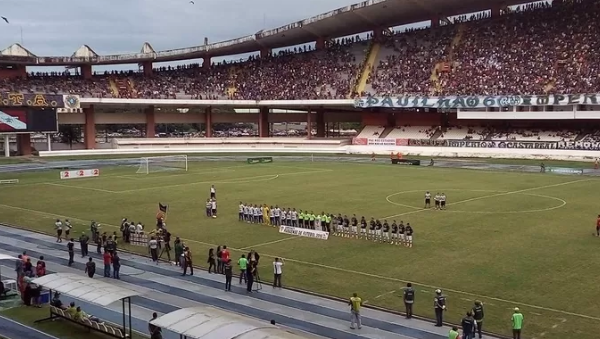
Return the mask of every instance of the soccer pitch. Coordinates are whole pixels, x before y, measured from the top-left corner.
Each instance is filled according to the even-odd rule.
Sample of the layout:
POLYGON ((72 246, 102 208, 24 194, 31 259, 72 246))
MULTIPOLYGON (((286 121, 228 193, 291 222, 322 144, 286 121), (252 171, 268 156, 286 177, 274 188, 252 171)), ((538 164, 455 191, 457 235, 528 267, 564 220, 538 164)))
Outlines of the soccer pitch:
MULTIPOLYGON (((91 219, 102 223, 103 231, 116 232, 122 216, 153 228, 158 202, 169 205, 167 224, 171 233, 182 238, 195 254, 195 265, 205 266, 208 250, 222 244, 232 249, 234 259, 254 248, 261 256, 260 276, 266 281, 272 278, 271 260, 276 256, 285 258, 283 285, 344 299, 357 291, 368 304, 402 311, 401 289, 408 281, 417 287, 415 314, 433 318, 433 291, 440 287, 449 298, 445 321, 458 323, 476 299, 485 302, 484 330, 509 335, 512 307, 519 306, 525 315, 524 333, 527 338, 560 337, 596 338, 600 330, 600 316, 596 313, 600 290, 597 286, 600 240, 592 235, 598 210, 596 193, 600 190, 600 179, 592 177, 409 166, 393 166, 387 163, 283 162, 250 165, 240 162, 189 162, 189 172, 175 171, 152 174, 135 174, 137 167, 122 166, 102 168, 100 178, 59 180, 58 170, 0 174, 0 179, 20 179, 20 184, 0 186, 0 221, 52 234, 54 219, 69 218, 74 225, 73 235, 88 231, 91 219), (247 203, 275 205, 311 211, 362 216, 410 222, 415 231, 413 248, 331 236, 327 241, 280 234, 276 228, 237 222, 239 201, 247 203), (446 211, 422 210, 425 191, 445 193, 449 198, 446 211), (204 210, 211 183, 217 187, 219 217, 215 219, 205 217, 204 210)), ((145 252, 139 248, 128 249, 145 252)))

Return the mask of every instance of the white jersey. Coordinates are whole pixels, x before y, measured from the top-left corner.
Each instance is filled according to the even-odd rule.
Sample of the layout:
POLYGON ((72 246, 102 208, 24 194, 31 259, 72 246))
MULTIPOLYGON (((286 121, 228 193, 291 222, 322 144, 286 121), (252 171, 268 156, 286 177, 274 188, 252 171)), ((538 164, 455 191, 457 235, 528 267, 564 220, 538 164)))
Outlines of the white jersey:
POLYGON ((217 208, 217 204, 216 201, 212 201, 211 204, 211 206, 213 210, 217 208))
POLYGON ((269 211, 269 215, 271 218, 274 217, 274 209, 272 209, 269 211))
POLYGON ((242 204, 240 204, 239 207, 239 213, 244 213, 245 209, 245 206, 242 204))
POLYGON ((286 212, 285 210, 281 210, 281 219, 286 219, 286 212))
POLYGON ((425 195, 425 199, 430 200, 431 198, 431 194, 430 193, 426 193, 425 195))
POLYGON ((250 207, 246 206, 243 207, 244 213, 245 214, 250 214, 250 207))
POLYGON ((296 211, 292 211, 291 214, 291 220, 297 220, 297 213, 296 211))
POLYGON ((56 230, 62 230, 62 224, 63 226, 62 222, 58 221, 56 223, 55 221, 55 226, 56 230))
POLYGON ((275 208, 274 211, 274 215, 275 217, 279 217, 280 215, 280 208, 275 208))
POLYGON ((260 208, 256 207, 254 209, 254 215, 256 216, 260 216, 261 214, 260 208))
POLYGON ((435 201, 440 201, 440 195, 436 195, 435 197, 435 201))
POLYGON ((445 195, 441 195, 440 197, 440 201, 445 202, 446 200, 446 196, 445 195))
POLYGON ((285 211, 285 215, 287 220, 291 220, 292 216, 292 212, 289 210, 287 211, 285 211))
POLYGON ((216 193, 216 189, 213 187, 210 188, 210 193, 213 194, 215 194, 216 193))

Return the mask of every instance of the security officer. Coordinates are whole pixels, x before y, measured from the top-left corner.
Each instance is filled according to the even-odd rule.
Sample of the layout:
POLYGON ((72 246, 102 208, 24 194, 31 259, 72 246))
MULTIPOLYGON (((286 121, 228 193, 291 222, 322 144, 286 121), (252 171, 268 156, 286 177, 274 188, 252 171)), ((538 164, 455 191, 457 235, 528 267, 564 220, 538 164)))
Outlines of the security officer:
POLYGON ((403 298, 405 306, 406 314, 406 318, 408 319, 412 318, 413 311, 413 307, 415 295, 415 292, 413 288, 411 283, 407 283, 406 287, 404 289, 403 294, 403 298))
POLYGON ((434 305, 435 314, 436 318, 436 325, 434 326, 440 327, 444 326, 443 325, 443 313, 446 309, 446 298, 442 293, 441 289, 437 289, 435 292, 434 305))
POLYGON ((482 301, 476 300, 473 308, 472 311, 477 324, 477 329, 478 337, 481 339, 482 337, 482 328, 484 316, 484 310, 482 301))

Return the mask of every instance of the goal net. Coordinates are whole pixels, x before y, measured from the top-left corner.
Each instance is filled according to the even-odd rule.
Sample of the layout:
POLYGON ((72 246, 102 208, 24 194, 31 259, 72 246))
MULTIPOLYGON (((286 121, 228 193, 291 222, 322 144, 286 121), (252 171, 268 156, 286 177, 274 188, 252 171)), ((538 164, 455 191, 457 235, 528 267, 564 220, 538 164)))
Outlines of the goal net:
POLYGON ((174 155, 172 156, 168 156, 146 157, 140 159, 139 167, 136 173, 139 174, 145 174, 168 171, 179 170, 188 171, 188 159, 187 155, 174 155))

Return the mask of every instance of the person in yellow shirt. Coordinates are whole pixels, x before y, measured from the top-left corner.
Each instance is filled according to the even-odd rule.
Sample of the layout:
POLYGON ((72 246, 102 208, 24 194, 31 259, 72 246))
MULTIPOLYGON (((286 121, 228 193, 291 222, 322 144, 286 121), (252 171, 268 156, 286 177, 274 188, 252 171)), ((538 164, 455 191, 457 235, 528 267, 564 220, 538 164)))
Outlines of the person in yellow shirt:
POLYGON ((269 215, 270 211, 270 209, 265 203, 263 206, 262 212, 263 210, 263 224, 268 225, 270 225, 271 224, 269 215))
POLYGON ((351 323, 350 327, 351 329, 355 329, 355 325, 356 323, 358 329, 361 329, 362 325, 361 320, 360 309, 362 305, 362 298, 358 297, 357 293, 353 293, 353 296, 350 298, 349 303, 350 307, 351 305, 351 323))
POLYGON ((77 312, 77 308, 75 307, 75 303, 73 302, 71 302, 69 306, 66 310, 66 312, 71 318, 75 318, 76 312, 77 312))

